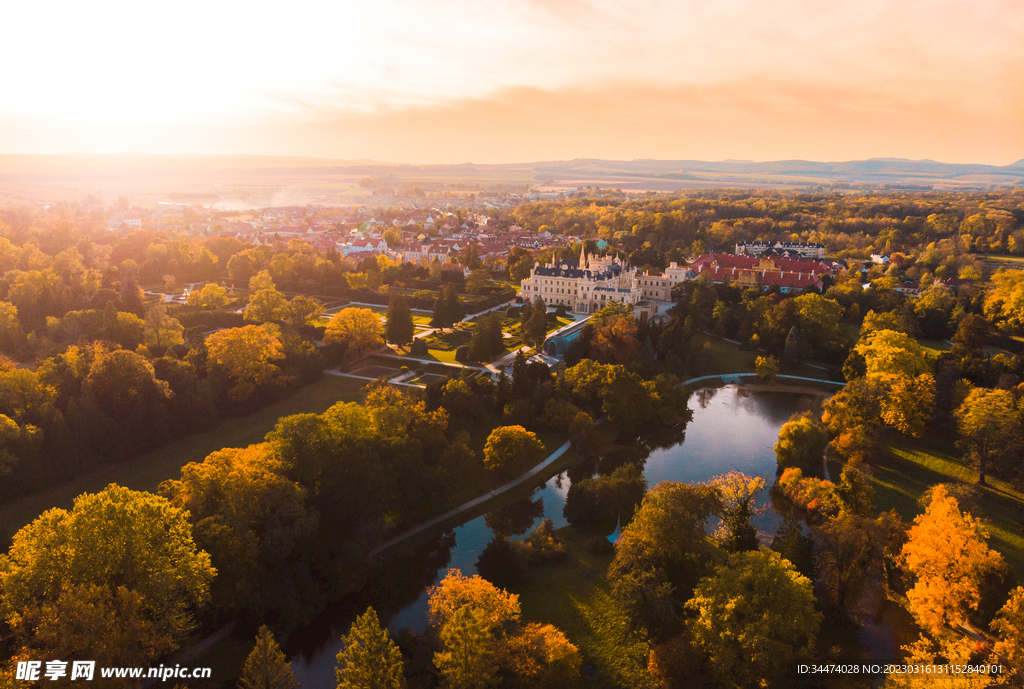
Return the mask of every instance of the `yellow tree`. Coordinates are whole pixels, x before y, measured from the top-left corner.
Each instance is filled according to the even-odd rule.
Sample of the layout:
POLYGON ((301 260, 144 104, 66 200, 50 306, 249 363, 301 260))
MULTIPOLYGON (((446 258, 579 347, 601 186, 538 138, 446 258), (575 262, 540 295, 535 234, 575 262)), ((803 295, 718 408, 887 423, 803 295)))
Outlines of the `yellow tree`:
POLYGON ((911 610, 926 629, 936 634, 947 624, 955 624, 965 619, 968 609, 977 609, 980 583, 985 574, 999 567, 1003 559, 998 553, 989 549, 987 543, 988 533, 977 519, 960 511, 958 501, 948 494, 944 486, 938 485, 932 489, 931 501, 925 513, 915 518, 915 525, 909 530, 907 543, 903 546, 900 557, 906 567, 916 578, 915 586, 907 593, 911 610))
POLYGON ((439 585, 431 588, 429 592, 429 618, 432 624, 439 627, 445 626, 459 608, 468 604, 479 614, 481 623, 488 633, 498 634, 518 624, 521 615, 518 596, 497 588, 492 584, 478 575, 467 577, 458 569, 450 569, 439 585))
POLYGON ((406 686, 401 653, 394 641, 389 638, 388 631, 380 626, 377 612, 370 606, 365 613, 357 618, 347 636, 343 637, 343 646, 336 657, 337 661, 336 674, 338 689, 402 689, 406 686))
POLYGON ((524 465, 533 465, 540 461, 546 448, 533 432, 528 431, 521 426, 514 425, 496 428, 490 433, 484 448, 484 463, 485 467, 492 470, 500 468, 509 464, 524 465))
POLYGON ((881 400, 881 419, 904 435, 918 437, 922 435, 932 414, 935 394, 935 379, 929 372, 914 377, 899 375, 886 375, 885 380, 888 385, 887 393, 881 400))
POLYGON ((1024 673, 1024 587, 1019 586, 1010 593, 1009 598, 990 626, 999 635, 999 639, 994 648, 995 653, 1001 656, 1019 672, 1024 673))
POLYGON ((206 309, 214 309, 222 307, 228 303, 227 290, 222 286, 216 283, 207 283, 202 289, 191 291, 187 297, 187 304, 192 307, 206 309))
POLYGON ((346 346, 345 357, 350 361, 360 358, 367 353, 383 346, 383 329, 379 316, 369 309, 361 308, 345 308, 338 312, 327 325, 324 340, 328 344, 341 344, 346 346))
POLYGON ((272 361, 285 358, 276 327, 270 324, 260 326, 252 325, 220 331, 209 336, 206 341, 210 362, 224 371, 234 384, 228 392, 230 398, 236 401, 244 401, 254 392, 256 388, 270 382, 280 370, 272 361))
POLYGON ((879 330, 862 339, 856 346, 854 350, 864 357, 868 376, 880 376, 892 374, 914 377, 930 372, 923 348, 912 338, 905 334, 891 330, 879 330))
POLYGON ((1004 458, 1011 459, 1019 456, 1022 440, 1022 431, 1016 403, 1013 395, 1010 391, 975 388, 970 391, 955 413, 960 438, 958 445, 966 458, 978 468, 979 476, 978 483, 985 486, 987 469, 993 461, 1004 458))

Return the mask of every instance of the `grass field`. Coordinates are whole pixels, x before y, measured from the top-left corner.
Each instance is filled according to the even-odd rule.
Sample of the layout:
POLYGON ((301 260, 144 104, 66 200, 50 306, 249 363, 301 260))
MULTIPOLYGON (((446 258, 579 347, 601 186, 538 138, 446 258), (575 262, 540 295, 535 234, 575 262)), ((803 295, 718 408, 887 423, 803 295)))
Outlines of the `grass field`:
POLYGON ((180 467, 191 462, 202 461, 208 454, 225 447, 243 447, 259 442, 272 430, 280 417, 300 413, 321 413, 338 401, 355 401, 365 381, 328 375, 317 381, 298 389, 289 396, 247 416, 227 419, 212 429, 182 438, 147 454, 125 463, 101 467, 71 481, 5 504, 0 509, 0 528, 13 533, 36 518, 44 511, 54 507, 71 508, 75 497, 85 492, 95 492, 114 482, 132 489, 154 492, 162 481, 180 477, 180 467))
MULTIPOLYGON (((976 471, 963 465, 948 447, 938 442, 921 439, 907 439, 894 435, 887 437, 887 450, 882 460, 872 466, 872 478, 876 491, 875 505, 881 511, 895 509, 908 521, 921 512, 918 500, 925 490, 936 484, 957 482, 975 484, 977 479, 976 471)), ((988 477, 989 488, 983 488, 981 503, 982 514, 977 516, 986 518, 990 537, 990 545, 1004 556, 1020 577, 1024 577, 1024 532, 1021 527, 1021 520, 1024 516, 1024 494, 1001 481, 988 477)))
MULTIPOLYGON (((710 375, 736 373, 756 373, 754 363, 757 357, 763 353, 742 350, 739 346, 713 337, 699 336, 700 340, 709 342, 711 350, 710 360, 702 369, 699 375, 710 375)), ((780 371, 782 373, 830 381, 829 372, 803 365, 793 369, 780 371)))
POLYGON ((610 689, 617 687, 643 688, 656 686, 646 671, 649 650, 646 641, 628 633, 627 620, 611 595, 605 574, 613 555, 591 553, 585 546, 588 537, 574 531, 572 526, 557 530, 557 536, 567 547, 567 557, 562 561, 551 565, 531 567, 524 584, 511 590, 519 594, 523 618, 532 622, 551 623, 565 633, 569 640, 580 648, 584 668, 589 665, 596 671, 591 677, 585 677, 583 686, 610 689))

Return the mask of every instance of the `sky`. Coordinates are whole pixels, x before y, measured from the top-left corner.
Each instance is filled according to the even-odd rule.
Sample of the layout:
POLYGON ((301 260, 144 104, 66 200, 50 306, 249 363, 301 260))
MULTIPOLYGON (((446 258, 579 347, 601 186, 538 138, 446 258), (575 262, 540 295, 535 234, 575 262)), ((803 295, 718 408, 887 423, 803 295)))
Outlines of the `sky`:
POLYGON ((580 158, 725 160, 845 160, 892 157, 1003 165, 1024 158, 1024 2, 1017 0, 652 0, 351 0, 229 3, 181 1, 173 3, 40 1, 2 3, 0 22, 7 29, 0 45, 0 153, 220 153, 300 156, 416 163, 503 163, 580 158))

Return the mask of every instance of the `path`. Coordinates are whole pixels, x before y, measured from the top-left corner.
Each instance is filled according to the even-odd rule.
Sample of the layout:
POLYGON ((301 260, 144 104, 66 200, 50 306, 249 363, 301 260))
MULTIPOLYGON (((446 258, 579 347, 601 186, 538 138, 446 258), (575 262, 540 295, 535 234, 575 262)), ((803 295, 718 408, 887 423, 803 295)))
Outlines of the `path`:
POLYGON ((520 485, 539 474, 551 465, 569 449, 571 443, 567 441, 550 455, 545 460, 517 478, 487 493, 401 534, 372 550, 369 555, 374 557, 402 542, 414 536, 437 526, 457 516, 475 508, 520 485))

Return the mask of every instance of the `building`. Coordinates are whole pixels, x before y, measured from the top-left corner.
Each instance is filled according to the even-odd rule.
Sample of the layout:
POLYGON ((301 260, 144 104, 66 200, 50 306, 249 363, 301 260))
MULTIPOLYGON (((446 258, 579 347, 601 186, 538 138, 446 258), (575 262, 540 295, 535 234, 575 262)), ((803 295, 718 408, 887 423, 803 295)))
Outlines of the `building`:
POLYGON ((783 256, 800 256, 806 258, 816 258, 820 259, 825 257, 825 245, 814 243, 775 242, 758 241, 736 243, 734 255, 739 256, 759 256, 768 252, 783 256))
POLYGON ((823 286, 822 276, 831 272, 831 267, 824 262, 772 257, 740 256, 732 256, 725 254, 705 254, 685 268, 685 279, 690 280, 698 279, 703 275, 708 274, 712 282, 736 284, 742 287, 766 289, 774 286, 779 288, 783 293, 813 288, 818 290, 823 286))
POLYGON ((615 256, 588 256, 583 249, 579 260, 564 260, 544 266, 536 263, 529 277, 521 281, 520 297, 526 302, 542 298, 547 306, 565 305, 576 314, 591 314, 614 302, 632 305, 637 316, 645 315, 649 318, 661 317, 671 305, 670 299, 671 285, 665 276, 649 276, 615 256))

